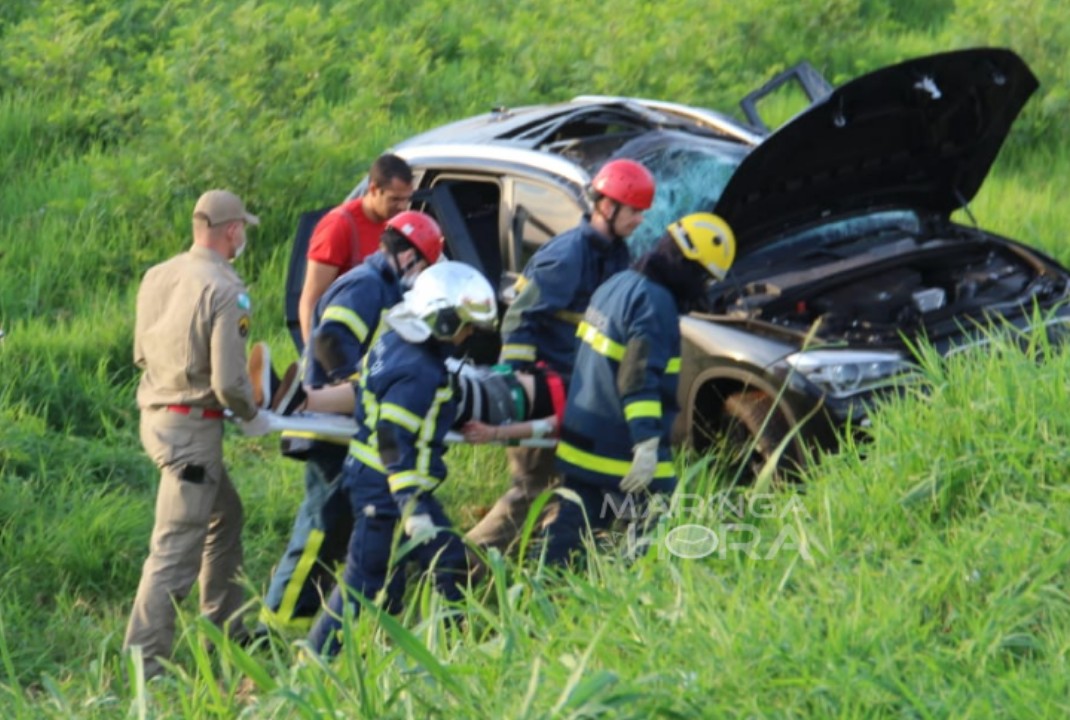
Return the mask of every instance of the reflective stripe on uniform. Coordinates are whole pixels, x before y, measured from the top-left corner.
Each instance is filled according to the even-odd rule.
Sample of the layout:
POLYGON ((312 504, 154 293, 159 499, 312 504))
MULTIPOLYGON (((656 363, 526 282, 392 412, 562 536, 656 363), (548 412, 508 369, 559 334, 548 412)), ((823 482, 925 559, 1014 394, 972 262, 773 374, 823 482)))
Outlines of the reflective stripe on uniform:
POLYGON ((314 618, 310 617, 283 617, 281 613, 271 611, 267 606, 263 606, 260 611, 257 619, 260 624, 268 627, 306 634, 310 631, 314 618))
POLYGON ((602 333, 594 327, 586 322, 581 322, 578 327, 576 335, 596 352, 619 362, 624 356, 626 348, 602 333))
POLYGON ((315 432, 308 431, 286 430, 281 433, 281 438, 297 438, 331 443, 344 446, 349 444, 351 438, 340 436, 323 434, 315 432))
POLYGON ((432 453, 430 443, 434 436, 438 422, 442 420, 440 417, 442 405, 452 399, 452 389, 448 386, 438 389, 420 433, 415 444, 417 448, 416 472, 429 476, 432 453))
POLYGON ((388 482, 391 493, 396 493, 403 490, 414 488, 420 490, 429 491, 434 489, 438 483, 438 480, 416 471, 405 471, 388 476, 388 482))
POLYGON ((415 434, 420 429, 421 418, 408 410, 394 403, 384 403, 380 406, 379 413, 379 420, 387 420, 401 426, 410 432, 415 434))
POLYGON ((627 420, 631 420, 642 417, 657 418, 662 418, 662 405, 660 401, 656 400, 645 400, 630 403, 624 406, 624 415, 627 420))
POLYGON ((364 424, 373 434, 378 423, 380 408, 378 400, 375 394, 362 385, 361 390, 358 394, 363 409, 364 419, 364 424))
MULTIPOLYGON (((563 460, 577 467, 606 475, 622 478, 628 473, 632 464, 631 460, 624 460, 596 455, 579 449, 563 441, 559 441, 557 447, 557 456, 563 460)), ((657 464, 654 478, 673 478, 675 474, 673 463, 669 461, 662 461, 657 464)))
POLYGON ((386 471, 377 450, 355 439, 349 443, 349 455, 355 458, 371 468, 385 474, 386 471))
POLYGON ((278 610, 272 613, 265 605, 260 615, 260 620, 266 624, 291 629, 310 629, 312 618, 294 618, 294 612, 303 587, 318 559, 325 536, 323 530, 311 529, 308 534, 304 548, 285 587, 278 610))
MULTIPOLYGON (((391 403, 385 403, 380 406, 369 393, 364 393, 366 400, 365 406, 373 405, 374 415, 370 411, 368 416, 391 421, 403 427, 416 435, 414 445, 416 452, 415 469, 392 475, 388 478, 392 491, 406 487, 433 488, 439 481, 430 476, 430 466, 433 452, 430 444, 435 434, 436 420, 441 413, 442 405, 451 399, 452 391, 448 386, 437 390, 425 420, 398 405, 391 403), (395 478, 402 478, 402 485, 395 487, 395 478), (429 486, 424 483, 420 478, 425 479, 429 486)), ((349 454, 369 467, 385 474, 387 471, 378 452, 376 436, 374 433, 366 444, 356 439, 351 440, 349 446, 349 454)))
POLYGON ((508 344, 503 344, 501 352, 501 357, 504 361, 527 362, 534 362, 536 358, 536 350, 534 345, 508 344))
POLYGON ((320 321, 321 322, 333 321, 338 322, 346 326, 361 343, 364 343, 368 335, 368 330, 367 326, 361 318, 353 311, 348 308, 336 305, 332 305, 325 310, 320 321))
POLYGON ((554 313, 555 317, 568 323, 574 325, 580 324, 583 318, 583 314, 577 312, 565 310, 560 310, 554 313))
MULTIPOLYGON (((390 327, 384 320, 390 308, 383 308, 380 312, 375 328, 370 341, 366 344, 369 348, 377 343, 379 339, 390 327)), ((363 357, 362 359, 362 368, 363 366, 363 357)), ((356 374, 359 375, 359 369, 356 374)))
POLYGON ((665 374, 679 374, 681 366, 681 357, 671 357, 666 365, 665 374))

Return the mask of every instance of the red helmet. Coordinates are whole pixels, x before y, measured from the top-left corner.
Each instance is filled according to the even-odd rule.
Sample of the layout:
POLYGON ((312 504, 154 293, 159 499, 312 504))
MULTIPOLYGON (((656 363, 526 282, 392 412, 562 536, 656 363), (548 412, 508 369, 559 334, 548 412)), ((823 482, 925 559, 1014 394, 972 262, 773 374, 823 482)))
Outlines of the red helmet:
POLYGON ((590 185, 593 192, 639 210, 648 210, 652 204, 655 191, 655 181, 650 172, 641 164, 635 161, 626 159, 619 159, 608 162, 599 171, 590 185))
POLYGON ((387 228, 393 230, 410 243, 430 266, 435 264, 441 255, 444 241, 442 232, 436 221, 431 217, 423 212, 412 210, 406 210, 389 219, 386 224, 387 228))

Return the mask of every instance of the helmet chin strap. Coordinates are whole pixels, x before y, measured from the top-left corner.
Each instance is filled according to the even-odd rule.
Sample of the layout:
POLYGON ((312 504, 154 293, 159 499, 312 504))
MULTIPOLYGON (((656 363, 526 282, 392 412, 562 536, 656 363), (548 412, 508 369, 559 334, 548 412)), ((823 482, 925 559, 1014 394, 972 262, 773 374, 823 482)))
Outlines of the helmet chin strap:
POLYGON ((416 253, 414 253, 414 259, 403 266, 401 262, 400 257, 404 250, 392 252, 392 256, 400 284, 406 289, 410 289, 415 280, 407 280, 406 275, 419 261, 418 257, 415 257, 416 253))
POLYGON ((624 237, 616 233, 615 223, 620 211, 621 207, 620 203, 610 198, 602 197, 613 203, 614 208, 611 215, 607 216, 599 211, 607 221, 608 234, 613 241, 623 241, 624 237))

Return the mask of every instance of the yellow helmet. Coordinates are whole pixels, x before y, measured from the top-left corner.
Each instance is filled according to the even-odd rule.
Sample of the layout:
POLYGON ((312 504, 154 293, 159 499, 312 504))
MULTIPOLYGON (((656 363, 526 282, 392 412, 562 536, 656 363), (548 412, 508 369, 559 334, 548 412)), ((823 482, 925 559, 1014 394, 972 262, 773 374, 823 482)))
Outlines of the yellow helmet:
POLYGON ((723 280, 734 260, 736 251, 736 242, 733 232, 723 219, 715 214, 702 212, 690 214, 669 225, 668 230, 684 257, 701 265, 717 280, 723 280))

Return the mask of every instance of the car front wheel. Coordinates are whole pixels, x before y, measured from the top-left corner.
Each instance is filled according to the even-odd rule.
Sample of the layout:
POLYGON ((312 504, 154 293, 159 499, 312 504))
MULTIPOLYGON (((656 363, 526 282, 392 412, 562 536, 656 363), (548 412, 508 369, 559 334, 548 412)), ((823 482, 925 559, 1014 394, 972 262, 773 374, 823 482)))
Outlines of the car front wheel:
POLYGON ((726 400, 724 406, 724 433, 728 448, 733 454, 731 465, 740 481, 746 483, 754 482, 768 462, 778 462, 776 478, 783 478, 783 472, 793 466, 792 447, 786 448, 778 461, 776 454, 778 448, 788 435, 789 427, 783 415, 777 410, 774 398, 760 391, 752 390, 732 394, 726 400))

